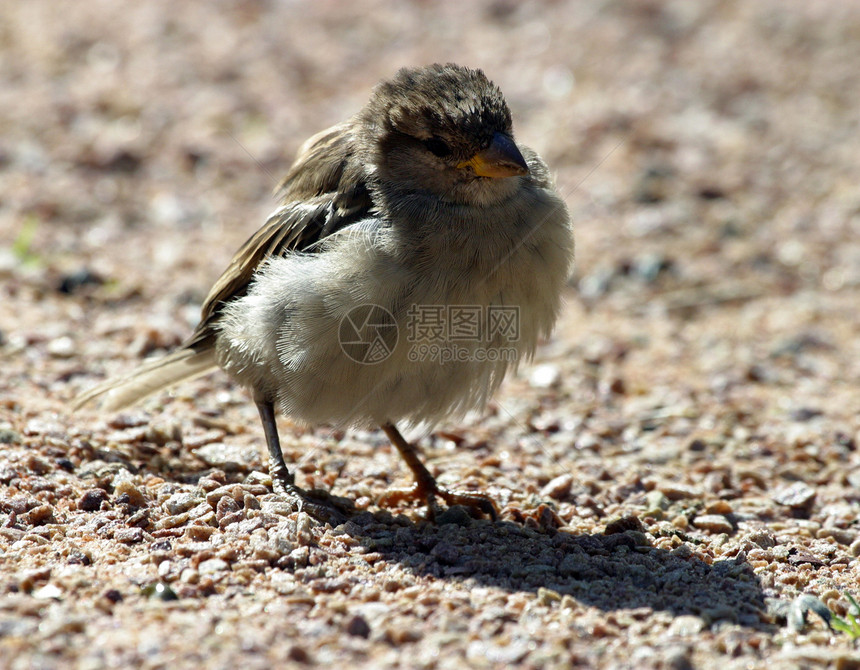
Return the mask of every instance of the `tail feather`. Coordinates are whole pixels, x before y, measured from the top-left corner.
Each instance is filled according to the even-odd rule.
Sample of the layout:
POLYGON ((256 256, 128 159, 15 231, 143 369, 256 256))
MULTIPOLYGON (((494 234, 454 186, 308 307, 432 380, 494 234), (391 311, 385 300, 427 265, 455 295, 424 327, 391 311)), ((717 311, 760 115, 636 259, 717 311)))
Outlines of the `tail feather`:
POLYGON ((115 411, 123 409, 156 392, 205 373, 217 366, 214 350, 210 348, 199 350, 183 348, 155 361, 142 366, 124 378, 105 382, 84 393, 73 401, 73 409, 77 410, 90 403, 97 400, 101 408, 107 411, 115 411))

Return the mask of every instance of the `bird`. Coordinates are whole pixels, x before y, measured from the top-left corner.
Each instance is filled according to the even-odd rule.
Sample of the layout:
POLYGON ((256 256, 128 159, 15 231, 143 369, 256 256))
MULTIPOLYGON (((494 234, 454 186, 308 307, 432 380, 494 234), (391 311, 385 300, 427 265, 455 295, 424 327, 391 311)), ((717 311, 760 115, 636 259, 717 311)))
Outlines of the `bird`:
POLYGON ((562 306, 563 289, 573 267, 573 224, 544 161, 531 149, 514 141, 511 112, 499 87, 479 69, 438 63, 402 69, 375 86, 366 105, 349 119, 309 138, 276 190, 280 205, 238 251, 204 300, 200 322, 180 348, 116 380, 104 382, 75 399, 75 409, 97 400, 105 411, 118 411, 153 393, 218 368, 250 392, 258 410, 266 442, 274 491, 321 520, 343 519, 343 512, 322 492, 299 488, 282 455, 275 411, 303 424, 382 429, 414 475, 411 487, 386 491, 380 505, 414 499, 434 514, 440 497, 448 506, 463 505, 474 516, 498 517, 497 503, 482 493, 442 488, 399 428, 430 430, 439 423, 483 408, 508 372, 533 355, 540 339, 549 336, 562 306))

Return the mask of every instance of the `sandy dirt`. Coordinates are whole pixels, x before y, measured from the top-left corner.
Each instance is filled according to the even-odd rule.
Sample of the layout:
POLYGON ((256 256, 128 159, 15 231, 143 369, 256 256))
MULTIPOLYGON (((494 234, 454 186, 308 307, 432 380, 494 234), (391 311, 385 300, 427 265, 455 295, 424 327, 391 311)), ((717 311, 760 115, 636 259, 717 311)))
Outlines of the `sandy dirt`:
POLYGON ((0 8, 0 669, 356 667, 360 668, 860 668, 858 642, 826 625, 819 613, 847 617, 850 593, 860 597, 860 127, 860 3, 842 0, 461 2, 58 2, 6 0, 0 8), (504 386, 487 411, 419 440, 423 457, 442 483, 486 492, 500 504, 500 521, 474 520, 457 507, 430 521, 418 506, 378 507, 383 492, 409 482, 408 472, 380 432, 339 432, 280 423, 285 455, 303 484, 355 501, 356 515, 333 529, 291 510, 271 492, 257 412, 243 390, 214 373, 118 415, 67 409, 75 395, 179 344, 190 333, 210 285, 272 207, 271 190, 305 138, 359 110, 374 83, 404 65, 451 61, 484 69, 508 96, 518 141, 535 148, 550 164, 576 224, 577 265, 557 332, 504 386))

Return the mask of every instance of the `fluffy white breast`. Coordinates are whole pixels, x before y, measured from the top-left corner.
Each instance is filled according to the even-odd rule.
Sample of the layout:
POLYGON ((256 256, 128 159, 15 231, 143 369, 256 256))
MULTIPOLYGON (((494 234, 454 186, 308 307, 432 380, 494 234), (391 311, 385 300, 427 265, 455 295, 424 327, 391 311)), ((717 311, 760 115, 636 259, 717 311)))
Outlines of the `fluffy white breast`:
POLYGON ((533 353, 539 338, 549 334, 560 307, 560 295, 570 269, 574 245, 567 211, 554 191, 532 186, 515 199, 497 205, 498 211, 464 212, 460 220, 440 222, 432 235, 368 220, 337 233, 319 252, 271 259, 261 267, 247 294, 227 306, 219 325, 217 348, 219 364, 232 376, 260 396, 277 402, 284 414, 312 424, 375 425, 388 420, 425 425, 481 407, 503 379, 505 371, 533 353), (468 330, 476 317, 481 321, 477 330, 468 330))

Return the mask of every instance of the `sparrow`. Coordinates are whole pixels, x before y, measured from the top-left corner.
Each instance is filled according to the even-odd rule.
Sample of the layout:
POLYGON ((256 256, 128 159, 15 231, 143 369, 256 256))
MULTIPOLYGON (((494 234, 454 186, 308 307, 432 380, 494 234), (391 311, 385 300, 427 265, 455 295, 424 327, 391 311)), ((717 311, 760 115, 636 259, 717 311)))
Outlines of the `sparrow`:
POLYGON ((511 113, 501 91, 482 71, 449 63, 402 69, 375 87, 367 104, 355 116, 308 139, 276 191, 280 205, 238 251, 205 299, 199 324, 182 347, 120 379, 101 384, 76 399, 76 408, 98 399, 104 409, 117 411, 155 392, 219 367, 251 393, 262 421, 274 491, 323 520, 340 518, 329 497, 297 486, 281 452, 275 409, 300 423, 341 427, 380 427, 414 473, 413 486, 385 493, 384 505, 410 499, 426 503, 432 516, 438 499, 496 519, 497 507, 487 495, 441 488, 397 426, 426 429, 484 406, 510 369, 533 354, 540 338, 549 336, 558 315, 574 252, 572 223, 545 164, 533 150, 514 142, 511 113))

